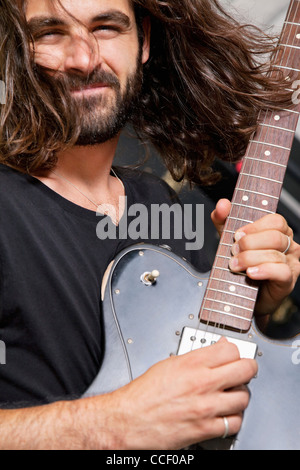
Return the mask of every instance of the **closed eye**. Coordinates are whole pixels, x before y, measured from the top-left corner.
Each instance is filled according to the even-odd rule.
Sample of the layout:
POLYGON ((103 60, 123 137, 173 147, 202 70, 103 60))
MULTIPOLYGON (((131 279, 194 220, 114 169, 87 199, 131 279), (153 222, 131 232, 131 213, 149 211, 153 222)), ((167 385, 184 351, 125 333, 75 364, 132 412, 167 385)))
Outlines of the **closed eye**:
POLYGON ((124 29, 120 25, 112 24, 101 24, 92 28, 92 30, 93 34, 100 38, 107 39, 113 38, 119 35, 120 34, 124 33, 124 29))
POLYGON ((35 33, 34 37, 35 41, 37 41, 45 38, 51 38, 64 35, 65 34, 64 31, 51 29, 52 30, 45 30, 35 33))

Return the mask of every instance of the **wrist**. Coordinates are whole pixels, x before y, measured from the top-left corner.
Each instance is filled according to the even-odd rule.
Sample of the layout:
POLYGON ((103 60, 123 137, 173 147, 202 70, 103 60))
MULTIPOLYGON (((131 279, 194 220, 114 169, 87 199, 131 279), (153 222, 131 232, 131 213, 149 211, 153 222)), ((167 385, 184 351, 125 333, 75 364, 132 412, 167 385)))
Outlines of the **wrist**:
POLYGON ((83 450, 109 450, 124 449, 124 429, 122 415, 122 408, 118 403, 118 392, 114 392, 110 394, 86 398, 70 402, 70 412, 72 416, 75 432, 73 444, 83 450))

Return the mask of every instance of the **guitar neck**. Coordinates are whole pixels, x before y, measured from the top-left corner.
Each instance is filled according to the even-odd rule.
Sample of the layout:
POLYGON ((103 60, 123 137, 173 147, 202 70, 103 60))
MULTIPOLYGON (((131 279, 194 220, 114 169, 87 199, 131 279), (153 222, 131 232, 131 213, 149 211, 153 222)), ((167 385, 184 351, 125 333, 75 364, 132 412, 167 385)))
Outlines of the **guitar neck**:
POLYGON ((223 231, 206 292, 200 312, 200 321, 226 328, 235 329, 244 332, 248 331, 251 325, 258 293, 259 285, 247 277, 244 273, 234 274, 229 268, 229 262, 232 256, 231 249, 234 242, 234 234, 240 228, 265 216, 276 212, 299 117, 300 109, 299 101, 300 93, 300 81, 295 80, 295 75, 300 73, 300 0, 293 0, 290 4, 280 41, 280 48, 277 54, 276 65, 283 73, 292 96, 292 105, 289 109, 267 110, 261 113, 259 117, 257 131, 249 143, 232 200, 232 208, 223 231))

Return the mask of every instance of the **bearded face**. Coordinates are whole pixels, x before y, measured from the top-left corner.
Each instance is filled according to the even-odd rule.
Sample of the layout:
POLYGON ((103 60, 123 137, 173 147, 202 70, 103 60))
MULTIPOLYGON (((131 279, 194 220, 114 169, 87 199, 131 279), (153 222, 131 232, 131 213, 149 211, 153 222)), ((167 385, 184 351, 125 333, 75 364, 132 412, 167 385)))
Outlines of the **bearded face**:
MULTIPOLYGON (((129 119, 138 104, 142 83, 142 64, 139 56, 137 63, 136 70, 128 76, 125 84, 122 89, 121 84, 117 76, 111 73, 100 70, 93 71, 88 77, 84 77, 74 74, 58 74, 52 78, 52 83, 63 85, 65 92, 69 94, 68 100, 72 105, 73 111, 69 114, 79 113, 80 134, 76 145, 84 146, 100 144, 114 138, 123 128, 129 119)), ((55 95, 53 99, 55 104, 55 95)))
POLYGON ((33 40, 33 53, 36 70, 42 74, 43 82, 50 91, 51 99, 56 110, 61 109, 61 104, 65 101, 69 105, 68 121, 79 123, 80 131, 77 145, 93 145, 102 143, 116 136, 125 125, 133 110, 137 106, 142 85, 142 66, 149 58, 149 48, 141 43, 132 3, 128 0, 114 0, 113 4, 105 0, 86 0, 85 2, 64 0, 28 0, 26 16, 33 40), (61 95, 60 85, 65 95, 61 95))

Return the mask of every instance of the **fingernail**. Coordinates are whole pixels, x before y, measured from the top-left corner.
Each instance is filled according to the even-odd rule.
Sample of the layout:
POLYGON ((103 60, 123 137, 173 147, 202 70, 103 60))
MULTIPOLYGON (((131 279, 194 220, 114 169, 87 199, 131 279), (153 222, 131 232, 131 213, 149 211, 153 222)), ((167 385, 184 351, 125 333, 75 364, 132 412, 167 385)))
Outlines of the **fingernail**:
POLYGON ((230 269, 234 270, 238 268, 239 264, 239 262, 237 258, 232 258, 229 263, 229 265, 230 269))
POLYGON ((249 275, 257 274, 259 272, 259 268, 257 267, 251 267, 253 268, 249 268, 248 267, 247 272, 249 275))
POLYGON ((240 252, 240 248, 238 244, 239 243, 235 243, 232 247, 232 251, 231 249, 233 255, 238 255, 240 252))
POLYGON ((235 233, 235 237, 234 237, 236 242, 237 242, 241 239, 246 235, 244 232, 239 231, 235 233))

